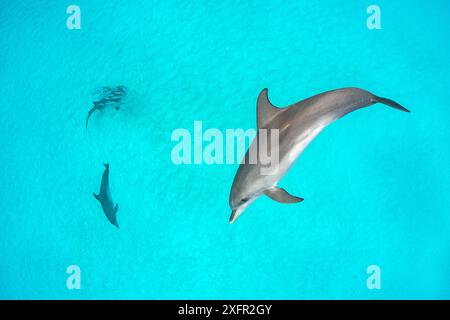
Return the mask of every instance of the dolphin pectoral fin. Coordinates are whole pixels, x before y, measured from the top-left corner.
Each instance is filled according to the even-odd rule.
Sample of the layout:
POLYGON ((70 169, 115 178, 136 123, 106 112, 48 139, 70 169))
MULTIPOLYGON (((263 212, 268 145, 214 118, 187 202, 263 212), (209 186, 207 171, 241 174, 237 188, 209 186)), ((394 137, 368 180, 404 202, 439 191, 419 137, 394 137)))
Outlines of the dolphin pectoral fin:
POLYGON ((94 197, 99 201, 100 201, 100 195, 95 195, 97 194, 93 193, 94 197))
POLYGON ((402 106, 398 103, 390 99, 379 97, 375 97, 374 99, 375 101, 389 106, 396 109, 406 112, 410 112, 409 110, 402 106))
POLYGON ((277 187, 273 187, 265 190, 264 193, 265 194, 273 200, 277 201, 281 203, 295 203, 300 202, 304 200, 303 198, 294 196, 289 194, 287 191, 282 188, 277 187))

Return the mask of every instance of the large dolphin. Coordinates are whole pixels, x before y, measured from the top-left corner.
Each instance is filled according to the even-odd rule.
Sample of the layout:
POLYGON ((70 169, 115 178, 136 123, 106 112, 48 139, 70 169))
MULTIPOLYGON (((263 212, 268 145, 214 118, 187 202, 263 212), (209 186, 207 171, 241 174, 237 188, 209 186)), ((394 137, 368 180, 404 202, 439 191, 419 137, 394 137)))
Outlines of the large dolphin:
POLYGON ((306 147, 321 131, 325 127, 336 120, 353 111, 377 103, 381 103, 402 111, 409 112, 407 109, 392 100, 376 96, 367 91, 357 88, 343 88, 322 93, 301 101, 285 108, 277 108, 270 103, 267 89, 263 89, 257 100, 257 122, 258 132, 238 169, 231 188, 229 202, 232 212, 230 219, 230 223, 234 222, 251 203, 264 194, 276 201, 283 203, 294 203, 303 201, 302 198, 291 195, 282 188, 277 187, 277 183, 287 172, 306 147), (278 151, 279 165, 269 174, 261 174, 261 170, 264 166, 259 159, 251 164, 249 160, 249 153, 256 152, 260 134, 260 129, 266 129, 266 133, 273 129, 278 129, 279 138, 278 151))
POLYGON ((99 194, 93 194, 95 198, 99 201, 106 216, 110 223, 119 228, 116 215, 118 210, 118 204, 114 204, 112 200, 109 188, 109 164, 107 163, 103 165, 105 166, 105 170, 102 176, 100 190, 99 194))

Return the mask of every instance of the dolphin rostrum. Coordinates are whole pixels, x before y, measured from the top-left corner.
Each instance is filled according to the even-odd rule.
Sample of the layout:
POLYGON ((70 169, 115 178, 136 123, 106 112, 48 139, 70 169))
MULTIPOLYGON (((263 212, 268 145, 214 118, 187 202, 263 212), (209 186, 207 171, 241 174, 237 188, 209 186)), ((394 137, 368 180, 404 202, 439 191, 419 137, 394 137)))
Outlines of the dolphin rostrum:
POLYGON ((119 228, 116 215, 118 210, 118 204, 114 204, 112 200, 109 188, 109 164, 107 163, 103 165, 105 166, 105 170, 102 176, 101 184, 99 194, 93 194, 95 198, 99 201, 107 218, 110 222, 112 224, 119 228))
POLYGON ((230 223, 234 222, 251 203, 264 194, 276 201, 283 203, 294 203, 303 201, 302 198, 291 195, 282 188, 277 187, 277 183, 283 177, 310 142, 328 125, 336 120, 353 111, 377 103, 381 103, 402 111, 409 112, 406 108, 389 99, 376 96, 367 91, 357 88, 343 88, 322 93, 309 98, 284 108, 279 108, 272 105, 268 98, 268 90, 264 89, 259 95, 257 102, 257 134, 238 169, 231 188, 229 202, 232 212, 230 219, 230 223), (262 175, 261 170, 263 164, 259 159, 253 163, 249 163, 249 154, 257 150, 261 128, 269 131, 274 129, 278 130, 278 151, 278 164, 270 174, 262 175))

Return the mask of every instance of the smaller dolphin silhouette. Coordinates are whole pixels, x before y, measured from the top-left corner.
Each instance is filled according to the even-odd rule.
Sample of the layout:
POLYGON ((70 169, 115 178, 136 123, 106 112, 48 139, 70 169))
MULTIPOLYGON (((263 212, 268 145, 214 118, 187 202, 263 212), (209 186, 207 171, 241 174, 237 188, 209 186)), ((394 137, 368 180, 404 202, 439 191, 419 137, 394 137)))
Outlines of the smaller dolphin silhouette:
POLYGON ((110 222, 112 224, 119 228, 116 215, 118 210, 118 204, 114 205, 111 196, 109 188, 109 164, 107 163, 103 165, 105 166, 105 170, 102 176, 101 185, 100 190, 97 196, 94 192, 94 197, 99 201, 107 218, 110 222))
POLYGON ((109 105, 114 105, 115 110, 119 110, 122 103, 122 98, 126 95, 127 91, 126 86, 119 86, 115 88, 105 87, 101 87, 100 91, 102 98, 99 100, 93 102, 93 106, 88 112, 86 120, 86 128, 87 130, 89 118, 96 110, 101 111, 109 105))

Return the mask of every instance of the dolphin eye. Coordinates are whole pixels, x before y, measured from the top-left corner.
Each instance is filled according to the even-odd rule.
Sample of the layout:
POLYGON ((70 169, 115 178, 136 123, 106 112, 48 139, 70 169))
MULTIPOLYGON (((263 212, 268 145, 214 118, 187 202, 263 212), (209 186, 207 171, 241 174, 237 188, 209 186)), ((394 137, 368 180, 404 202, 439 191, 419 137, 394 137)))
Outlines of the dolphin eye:
POLYGON ((244 198, 239 202, 242 204, 248 201, 250 199, 248 198, 244 198))

